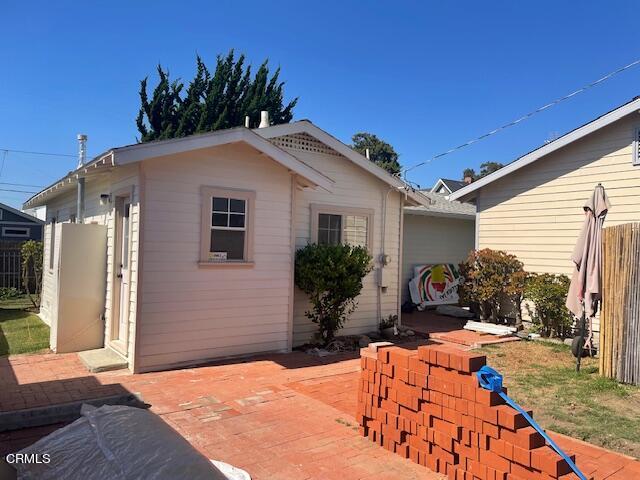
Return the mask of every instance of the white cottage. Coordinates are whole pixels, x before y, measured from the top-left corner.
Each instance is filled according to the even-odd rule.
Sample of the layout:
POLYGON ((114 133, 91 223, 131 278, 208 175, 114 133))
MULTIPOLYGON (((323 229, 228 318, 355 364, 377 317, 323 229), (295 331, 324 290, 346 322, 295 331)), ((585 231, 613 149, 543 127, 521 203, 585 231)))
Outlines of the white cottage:
POLYGON ((26 201, 25 208, 46 205, 45 264, 41 318, 52 326, 51 347, 59 352, 105 347, 119 354, 134 372, 160 370, 222 357, 286 350, 309 341, 317 328, 303 314, 308 305, 305 295, 294 287, 294 257, 296 249, 315 241, 337 241, 366 245, 374 258, 375 269, 367 278, 356 309, 341 334, 356 334, 375 329, 380 318, 400 313, 403 207, 425 205, 430 202, 420 193, 407 188, 405 184, 307 120, 257 129, 237 128, 177 139, 145 143, 108 150, 26 201), (84 193, 78 194, 78 181, 84 177, 84 193))

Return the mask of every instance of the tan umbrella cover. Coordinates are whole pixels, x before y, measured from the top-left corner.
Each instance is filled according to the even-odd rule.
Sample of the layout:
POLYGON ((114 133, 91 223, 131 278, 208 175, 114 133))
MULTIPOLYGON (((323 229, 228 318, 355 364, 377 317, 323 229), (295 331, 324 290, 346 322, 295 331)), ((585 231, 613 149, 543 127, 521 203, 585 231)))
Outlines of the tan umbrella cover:
POLYGON ((592 317, 596 314, 599 301, 601 297, 602 249, 602 227, 610 205, 607 195, 603 186, 599 184, 584 205, 585 219, 571 258, 574 263, 574 269, 566 303, 567 308, 577 317, 582 317, 584 301, 584 313, 587 318, 592 317))

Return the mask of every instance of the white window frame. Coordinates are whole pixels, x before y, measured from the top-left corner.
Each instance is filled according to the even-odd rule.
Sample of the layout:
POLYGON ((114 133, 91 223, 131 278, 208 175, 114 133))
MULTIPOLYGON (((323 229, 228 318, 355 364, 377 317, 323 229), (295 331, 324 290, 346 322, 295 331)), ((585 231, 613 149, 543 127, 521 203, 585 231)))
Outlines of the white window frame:
POLYGON ((4 226, 6 227, 2 227, 2 235, 3 237, 12 238, 29 238, 31 233, 30 234, 31 230, 29 227, 20 227, 4 226), (7 235, 6 230, 14 230, 12 229, 19 230, 23 230, 26 232, 23 234, 8 234, 7 235))
POLYGON ((203 267, 230 266, 252 266, 254 263, 254 224, 256 191, 210 186, 201 186, 201 241, 199 265, 203 267), (241 231, 245 231, 245 237, 243 259, 239 260, 210 260, 209 255, 211 244, 211 229, 241 231), (211 225, 212 221, 212 197, 218 197, 245 200, 245 227, 214 227, 211 225))
POLYGON ((345 217, 351 215, 367 217, 367 233, 366 248, 371 252, 373 248, 374 209, 341 206, 318 204, 311 204, 311 243, 318 243, 319 214, 339 215, 342 217, 341 226, 341 241, 342 241, 346 224, 345 217))
POLYGON ((633 148, 632 151, 633 151, 632 164, 635 166, 640 166, 640 150, 639 146, 640 142, 640 126, 634 128, 633 148))

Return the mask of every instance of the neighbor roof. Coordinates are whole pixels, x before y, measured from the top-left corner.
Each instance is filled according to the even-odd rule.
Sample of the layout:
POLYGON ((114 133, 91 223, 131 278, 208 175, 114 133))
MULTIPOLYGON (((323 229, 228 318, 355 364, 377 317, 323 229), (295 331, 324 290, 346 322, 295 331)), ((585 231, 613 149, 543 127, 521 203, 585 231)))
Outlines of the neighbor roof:
POLYGON ((442 185, 448 190, 450 194, 464 187, 467 184, 463 181, 440 178, 434 185, 431 190, 431 192, 436 192, 438 188, 442 185))
POLYGON ((451 194, 450 198, 455 200, 459 199, 468 200, 474 197, 474 192, 487 185, 505 176, 538 160, 543 157, 584 137, 628 115, 638 111, 640 108, 640 97, 636 97, 630 101, 565 134, 555 140, 543 145, 519 158, 491 174, 470 184, 451 194))
POLYGON ((44 224, 44 222, 38 218, 16 209, 10 206, 0 202, 0 209, 8 211, 27 220, 37 224, 44 224))
POLYGON ((429 205, 416 207, 405 207, 405 213, 407 214, 466 219, 474 219, 476 211, 475 206, 470 204, 450 200, 439 194, 429 191, 421 191, 421 193, 429 199, 429 205))
POLYGON ((385 170, 328 133, 315 125, 310 120, 301 120, 295 122, 262 128, 254 129, 256 133, 266 138, 270 139, 283 136, 304 133, 310 135, 331 148, 355 164, 390 186, 403 193, 416 205, 428 205, 428 200, 423 194, 424 192, 415 190, 397 177, 390 174, 385 170))
POLYGON ((244 127, 240 127, 184 137, 159 141, 155 141, 113 148, 95 158, 82 167, 71 172, 61 179, 33 196, 24 203, 25 209, 45 204, 47 200, 70 189, 75 180, 80 177, 107 170, 113 167, 141 161, 147 159, 222 145, 242 142, 247 144, 268 156, 291 171, 297 174, 311 186, 318 186, 328 191, 332 190, 334 182, 328 177, 267 140, 253 131, 244 127))

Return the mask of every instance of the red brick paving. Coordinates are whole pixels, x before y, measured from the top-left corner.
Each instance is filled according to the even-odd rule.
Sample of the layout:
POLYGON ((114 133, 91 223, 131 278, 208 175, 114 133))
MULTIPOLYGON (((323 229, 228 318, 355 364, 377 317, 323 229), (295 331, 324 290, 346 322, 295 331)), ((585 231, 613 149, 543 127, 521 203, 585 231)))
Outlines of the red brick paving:
MULTIPOLYGON (((332 479, 394 479, 439 479, 443 477, 381 448, 358 435, 355 418, 360 360, 354 355, 333 356, 322 359, 299 353, 246 360, 242 362, 163 372, 134 375, 123 371, 88 374, 75 354, 18 356, 0 359, 0 412, 45 404, 53 393, 65 394, 59 398, 77 400, 120 393, 124 390, 141 394, 153 412, 159 415, 207 456, 229 462, 249 471, 255 480, 332 479)), ((640 462, 573 439, 555 435, 561 445, 577 454, 578 463, 597 479, 618 480, 640 478, 640 462)), ((18 448, 48 432, 50 427, 35 432, 29 431, 0 434, 0 453, 19 436, 18 448)))

